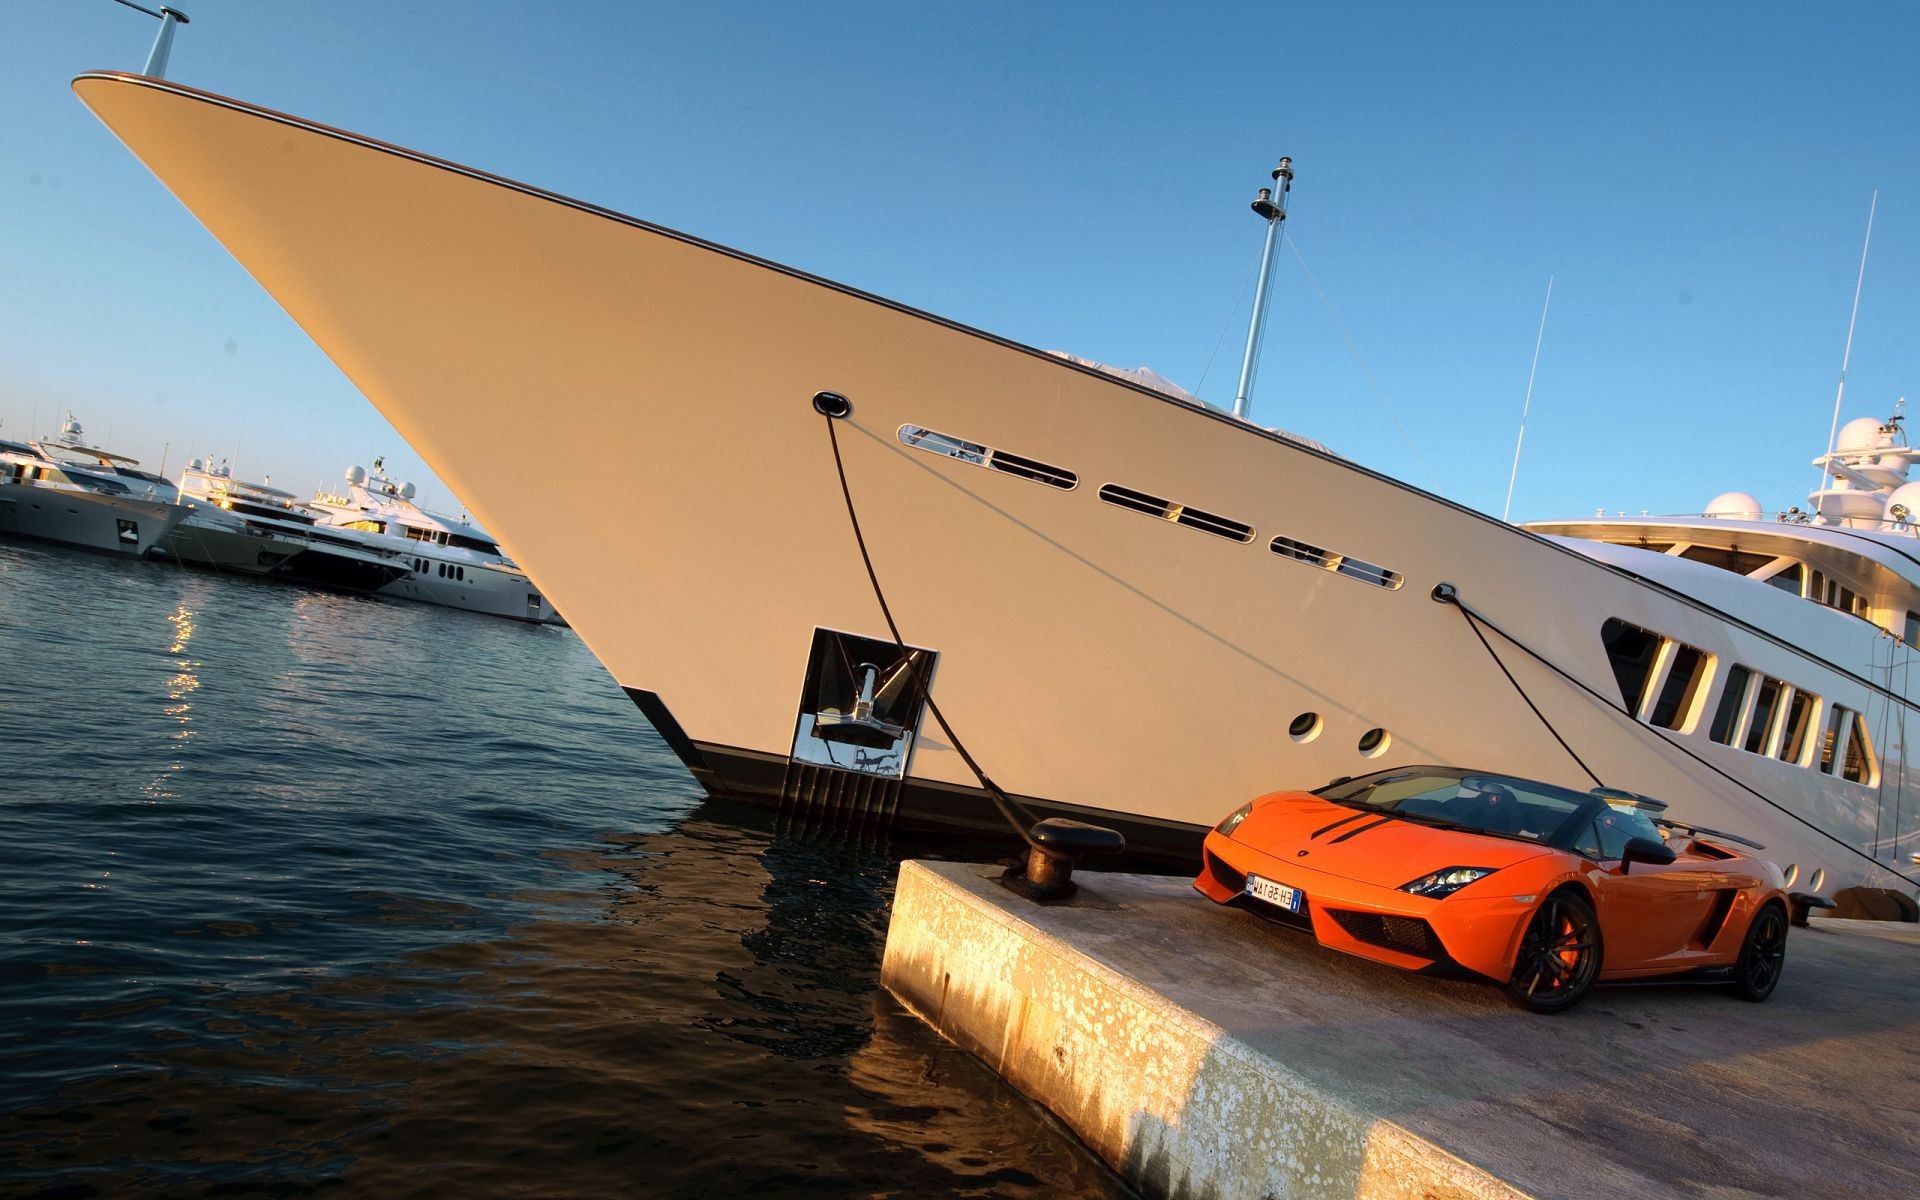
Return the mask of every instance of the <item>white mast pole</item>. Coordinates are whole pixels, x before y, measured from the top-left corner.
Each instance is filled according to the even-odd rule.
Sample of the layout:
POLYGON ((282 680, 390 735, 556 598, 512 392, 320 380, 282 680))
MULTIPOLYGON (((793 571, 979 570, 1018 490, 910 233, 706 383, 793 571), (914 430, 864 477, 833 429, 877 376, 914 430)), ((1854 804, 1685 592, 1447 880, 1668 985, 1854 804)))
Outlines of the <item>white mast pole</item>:
MULTIPOLYGON (((1825 492, 1831 477, 1831 460, 1836 448, 1838 424, 1861 293, 1870 244, 1872 226, 1877 205, 1877 188, 1872 194, 1868 219, 1857 280, 1834 405, 1827 456, 1822 460, 1823 475, 1818 491, 1825 492)), ((1816 499, 1813 506, 1818 513, 1819 503, 1816 499)))
POLYGON ((142 73, 153 78, 164 78, 167 67, 176 27, 190 23, 188 16, 183 12, 164 5, 156 11, 129 0, 116 0, 122 5, 160 20, 161 25, 142 73))
POLYGON ((1550 275, 1536 339, 1536 345, 1529 374, 1522 414, 1507 494, 1502 516, 1503 523, 1509 519, 1511 505, 1524 436, 1544 334, 1555 276, 1550 275))
POLYGON ((1275 247, 1286 216, 1285 206, 1293 175, 1290 157, 1282 157, 1271 173, 1276 185, 1275 189, 1261 188, 1251 209, 1267 220, 1267 231, 1242 368, 1233 409, 1234 417, 1244 420, 1247 416, 1267 307, 1268 287, 1275 247))

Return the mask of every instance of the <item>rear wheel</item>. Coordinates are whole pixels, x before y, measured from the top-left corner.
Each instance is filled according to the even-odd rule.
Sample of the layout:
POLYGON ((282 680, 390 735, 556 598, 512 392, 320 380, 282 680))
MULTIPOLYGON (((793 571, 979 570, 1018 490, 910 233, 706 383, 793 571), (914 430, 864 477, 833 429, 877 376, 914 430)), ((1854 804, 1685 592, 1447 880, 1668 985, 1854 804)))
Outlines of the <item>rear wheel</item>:
POLYGON ((1748 929, 1735 965, 1731 990, 1741 998, 1753 1002, 1762 1002, 1771 995, 1783 973, 1787 933, 1787 919, 1779 904, 1769 903, 1756 914, 1748 929))
POLYGON ((1599 925, 1592 907, 1577 893, 1565 891, 1550 895, 1531 918, 1524 933, 1507 989, 1514 1002, 1534 1012, 1555 1013, 1570 1009, 1582 999, 1599 973, 1603 947, 1599 925))

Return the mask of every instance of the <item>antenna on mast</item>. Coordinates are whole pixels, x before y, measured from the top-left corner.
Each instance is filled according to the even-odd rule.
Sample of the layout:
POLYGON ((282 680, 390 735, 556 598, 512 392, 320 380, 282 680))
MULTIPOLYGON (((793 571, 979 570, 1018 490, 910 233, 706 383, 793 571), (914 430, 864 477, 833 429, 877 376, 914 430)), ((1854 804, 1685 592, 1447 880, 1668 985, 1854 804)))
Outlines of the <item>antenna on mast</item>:
MULTIPOLYGON (((1821 461, 1823 475, 1818 491, 1826 492, 1832 476, 1832 460, 1836 448, 1838 424, 1861 293, 1870 244, 1872 226, 1877 205, 1877 188, 1870 199, 1870 208, 1848 330, 1836 393, 1827 454, 1821 461)), ((1814 503, 1817 510, 1820 502, 1816 499, 1814 503)))
POLYGON ((190 23, 188 16, 183 12, 164 5, 156 11, 129 0, 116 0, 123 5, 160 20, 161 26, 151 50, 142 74, 154 78, 164 78, 167 67, 176 27, 190 23))
POLYGON ((1502 516, 1503 523, 1509 519, 1512 498, 1517 477, 1517 471, 1531 399, 1555 277, 1550 275, 1529 376, 1508 490, 1502 516))
POLYGON ((1286 202, 1294 174, 1290 157, 1282 157, 1271 173, 1275 183, 1275 188, 1261 188, 1251 206, 1253 211, 1267 221, 1267 232, 1254 300, 1247 343, 1233 410, 1234 417, 1244 420, 1247 416, 1267 307, 1268 287, 1275 247, 1286 216, 1286 202))

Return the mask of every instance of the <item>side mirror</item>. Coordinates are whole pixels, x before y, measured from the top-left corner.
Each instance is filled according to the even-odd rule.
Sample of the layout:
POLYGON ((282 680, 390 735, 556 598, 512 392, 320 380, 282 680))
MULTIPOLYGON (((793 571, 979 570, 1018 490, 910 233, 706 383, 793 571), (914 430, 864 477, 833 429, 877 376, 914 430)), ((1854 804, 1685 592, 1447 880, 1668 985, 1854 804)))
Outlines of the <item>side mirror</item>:
POLYGON ((1634 837, 1627 842, 1622 852, 1622 874, 1627 874, 1632 863, 1641 862, 1656 865, 1672 864, 1676 859, 1676 852, 1663 841, 1645 837, 1634 837))

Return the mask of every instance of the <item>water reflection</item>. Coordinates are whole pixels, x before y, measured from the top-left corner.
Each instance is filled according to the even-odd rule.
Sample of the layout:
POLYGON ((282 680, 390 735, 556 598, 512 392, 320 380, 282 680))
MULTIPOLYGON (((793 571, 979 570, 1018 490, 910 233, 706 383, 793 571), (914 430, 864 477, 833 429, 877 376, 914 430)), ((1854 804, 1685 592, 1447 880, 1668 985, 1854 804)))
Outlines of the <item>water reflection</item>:
POLYGON ((0 547, 0 654, 21 668, 0 677, 16 789, 0 809, 0 1195, 586 1195, 1111 1195, 1114 1184, 1030 1106, 891 1004, 876 982, 896 847, 784 836, 757 812, 697 801, 697 787, 572 633, 55 551, 17 561, 0 547))
MULTIPOLYGON (((706 802, 667 833, 607 835, 597 846, 546 851, 550 885, 512 895, 534 915, 494 936, 466 937, 487 922, 474 907, 386 890, 353 894, 353 909, 324 916, 332 924, 426 935, 427 945, 369 969, 282 976, 269 987, 226 989, 181 1005, 98 1008, 75 1021, 141 1021, 151 1036, 125 1064, 73 1083, 56 1102, 14 1115, 16 1162, 49 1186, 83 1162, 88 1183, 114 1194, 210 1187, 241 1194, 345 1183, 352 1193, 384 1196, 743 1195, 1126 1196, 1127 1192, 1040 1112, 896 1006, 876 983, 895 859, 873 848, 776 834, 760 812, 706 802)), ((243 923, 179 932, 246 940, 265 931, 243 923)))

